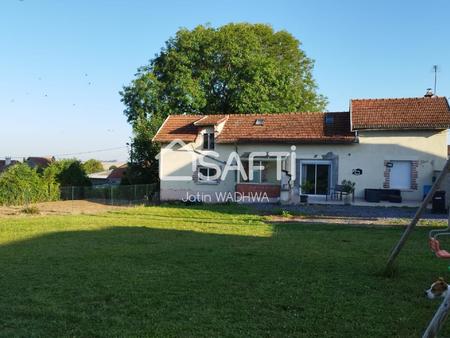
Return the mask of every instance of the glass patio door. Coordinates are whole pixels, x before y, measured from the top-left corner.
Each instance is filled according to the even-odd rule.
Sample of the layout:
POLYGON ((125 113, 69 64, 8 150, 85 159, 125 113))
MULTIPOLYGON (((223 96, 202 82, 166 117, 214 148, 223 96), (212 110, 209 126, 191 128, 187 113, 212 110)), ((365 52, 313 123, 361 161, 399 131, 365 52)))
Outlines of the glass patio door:
POLYGON ((329 192, 331 168, 331 164, 327 163, 302 163, 302 171, 301 176, 303 185, 306 181, 310 182, 310 188, 301 192, 305 194, 320 195, 327 195, 329 192))

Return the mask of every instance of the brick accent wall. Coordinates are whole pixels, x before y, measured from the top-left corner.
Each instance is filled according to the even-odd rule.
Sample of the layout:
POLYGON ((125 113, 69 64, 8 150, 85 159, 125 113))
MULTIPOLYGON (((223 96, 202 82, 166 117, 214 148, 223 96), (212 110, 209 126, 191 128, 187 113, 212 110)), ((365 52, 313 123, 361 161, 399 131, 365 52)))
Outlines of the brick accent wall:
POLYGON ((411 161, 411 189, 416 190, 418 189, 418 185, 417 181, 418 177, 418 165, 419 165, 418 161, 411 161))
POLYGON ((385 189, 389 189, 390 187, 390 174, 391 168, 390 168, 386 165, 391 161, 385 160, 384 163, 384 179, 383 188, 385 189))
POLYGON ((266 193, 268 198, 279 198, 280 196, 280 192, 281 188, 280 185, 262 184, 237 184, 236 187, 236 192, 240 193, 244 196, 246 196, 250 193, 259 193, 263 194, 264 192, 266 193))
MULTIPOLYGON (((417 190, 418 188, 418 182, 417 184, 418 176, 418 170, 419 162, 417 161, 410 161, 411 165, 411 187, 409 187, 413 190, 417 190)), ((390 187, 390 175, 391 169, 386 165, 391 161, 385 160, 384 163, 384 179, 383 188, 385 189, 389 189, 390 187)))

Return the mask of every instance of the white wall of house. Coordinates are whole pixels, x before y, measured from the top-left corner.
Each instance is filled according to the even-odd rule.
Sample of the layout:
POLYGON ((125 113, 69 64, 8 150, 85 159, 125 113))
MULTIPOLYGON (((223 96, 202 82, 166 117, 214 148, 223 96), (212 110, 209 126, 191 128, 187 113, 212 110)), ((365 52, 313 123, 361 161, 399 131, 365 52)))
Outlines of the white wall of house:
POLYGON ((213 128, 204 128, 194 142, 189 143, 182 147, 178 147, 171 149, 165 149, 166 144, 162 145, 159 162, 160 177, 167 176, 167 177, 182 176, 191 177, 192 179, 187 181, 169 180, 161 180, 160 185, 160 199, 163 201, 184 200, 194 198, 198 199, 198 197, 206 202, 215 202, 226 194, 235 192, 235 175, 228 175, 224 181, 214 182, 199 182, 196 178, 196 174, 193 170, 192 163, 200 161, 200 157, 203 157, 204 161, 209 163, 213 163, 223 168, 224 164, 227 159, 225 155, 229 152, 220 150, 220 146, 214 149, 220 153, 220 157, 216 160, 202 156, 199 152, 204 151, 203 146, 203 134, 206 132, 212 132, 213 128))
MULTIPOLYGON (((317 161, 329 158, 330 154, 337 157, 338 169, 332 171, 337 173, 336 181, 341 182, 344 178, 356 182, 356 197, 364 198, 364 188, 386 188, 386 162, 398 161, 413 162, 417 165, 417 175, 414 186, 402 189, 402 196, 404 200, 421 200, 423 193, 423 186, 431 184, 434 171, 442 169, 447 158, 447 131, 365 131, 359 133, 359 143, 335 145, 329 144, 306 145, 296 144, 296 159, 317 161), (362 169, 362 175, 357 176, 353 175, 353 169, 362 169)), ((214 203, 214 195, 218 192, 235 192, 236 177, 233 173, 227 176, 226 180, 218 183, 199 183, 192 180, 188 182, 172 181, 161 181, 161 200, 177 200, 185 198, 189 194, 203 193, 211 195, 214 203)), ((189 144, 183 149, 161 151, 160 170, 164 175, 193 175, 191 164, 193 153, 188 151, 194 149, 198 151, 202 150, 202 135, 198 136, 195 142, 189 144)), ((231 152, 236 151, 240 154, 256 151, 283 151, 290 152, 292 144, 266 144, 217 144, 214 150, 220 154, 219 161, 226 161, 231 152)), ((219 163, 208 159, 204 159, 208 162, 219 163)), ((198 154, 194 153, 196 157, 194 160, 198 160, 198 154)))
POLYGON ((355 161, 340 161, 341 168, 340 173, 343 177, 352 177, 352 180, 356 182, 358 188, 356 192, 359 197, 363 197, 363 188, 383 188, 385 181, 385 161, 417 161, 417 185, 416 189, 402 189, 402 196, 404 200, 421 200, 423 195, 423 186, 432 184, 432 178, 435 170, 438 171, 442 169, 447 158, 447 130, 442 131, 367 131, 359 133, 359 143, 350 157, 354 157, 355 161), (352 168, 356 165, 363 169, 363 175, 354 177, 352 174, 352 168))

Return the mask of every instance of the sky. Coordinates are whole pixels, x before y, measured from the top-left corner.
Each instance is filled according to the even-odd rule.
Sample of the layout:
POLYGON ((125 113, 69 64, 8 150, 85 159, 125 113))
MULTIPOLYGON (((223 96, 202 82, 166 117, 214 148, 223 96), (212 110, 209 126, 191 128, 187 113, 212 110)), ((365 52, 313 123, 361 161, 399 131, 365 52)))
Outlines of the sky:
POLYGON ((146 64, 181 27, 192 28, 200 24, 209 24, 215 27, 234 22, 268 23, 276 30, 286 30, 299 39, 306 54, 315 61, 314 76, 319 87, 318 92, 328 97, 328 111, 347 111, 350 98, 413 97, 422 96, 434 83, 433 65, 439 65, 437 92, 440 96, 450 96, 450 24, 448 20, 450 1, 347 1, 227 0, 217 1, 195 0, 185 1, 89 0, 0 0, 0 159, 6 156, 18 157, 41 156, 96 158, 103 160, 126 160, 128 156, 126 144, 130 140, 131 130, 123 114, 124 107, 120 100, 119 91, 132 80, 138 67, 146 64))

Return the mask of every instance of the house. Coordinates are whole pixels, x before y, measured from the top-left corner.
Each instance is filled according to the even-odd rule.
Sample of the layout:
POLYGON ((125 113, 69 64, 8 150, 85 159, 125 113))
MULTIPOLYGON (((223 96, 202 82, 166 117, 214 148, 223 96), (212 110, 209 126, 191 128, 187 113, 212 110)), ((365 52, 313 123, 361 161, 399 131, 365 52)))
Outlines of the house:
POLYGON ((104 171, 93 173, 87 175, 90 181, 93 186, 102 186, 107 185, 109 184, 108 179, 109 176, 112 172, 112 170, 107 170, 105 171, 104 171))
POLYGON ((113 169, 108 177, 108 180, 110 184, 114 184, 118 185, 121 184, 123 178, 126 174, 126 173, 128 166, 127 164, 122 164, 122 165, 118 167, 113 169))
POLYGON ((264 193, 267 201, 282 201, 296 203, 301 193, 325 198, 344 179, 356 182, 355 192, 356 198, 365 198, 365 189, 398 189, 404 201, 420 201, 424 192, 444 165, 447 158, 447 129, 450 125, 450 110, 446 97, 427 96, 417 98, 365 99, 350 100, 349 111, 332 112, 271 114, 189 115, 170 115, 152 140, 161 144, 161 151, 158 158, 161 181, 160 188, 160 200, 198 200, 215 202, 223 200, 223 196, 241 196, 264 193), (236 170, 225 172, 230 165, 235 165, 236 170), (250 177, 251 166, 254 174, 250 177))
POLYGON ((44 169, 50 165, 51 163, 55 161, 55 158, 53 157, 29 157, 23 162, 26 162, 31 168, 38 169, 44 169))
POLYGON ((1 173, 10 167, 21 162, 14 160, 13 161, 10 157, 6 157, 5 160, 0 160, 0 173, 1 173))
POLYGON ((120 167, 100 172, 89 174, 88 176, 93 186, 108 185, 121 185, 122 179, 126 173, 127 168, 127 164, 120 165, 120 167))

